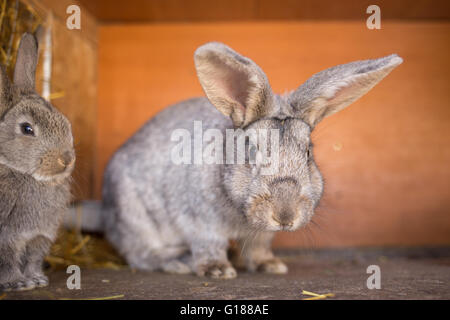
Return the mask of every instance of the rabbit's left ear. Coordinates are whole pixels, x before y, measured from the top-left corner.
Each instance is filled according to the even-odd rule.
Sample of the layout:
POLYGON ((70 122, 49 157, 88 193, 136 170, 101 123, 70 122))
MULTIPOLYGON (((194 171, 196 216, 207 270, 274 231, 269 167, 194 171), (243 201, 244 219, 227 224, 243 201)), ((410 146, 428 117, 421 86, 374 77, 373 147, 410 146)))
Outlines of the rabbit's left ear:
POLYGON ((22 37, 20 43, 17 55, 16 63, 14 72, 13 83, 21 90, 26 91, 30 91, 35 89, 35 77, 36 67, 38 60, 38 45, 37 40, 35 36, 29 33, 25 33, 22 37))
POLYGON ((302 119, 313 128, 322 119, 343 109, 361 97, 371 89, 403 61, 398 55, 394 54, 382 58, 362 61, 358 61, 333 67, 325 70, 314 75, 289 96, 289 102, 293 109, 295 116, 302 119))

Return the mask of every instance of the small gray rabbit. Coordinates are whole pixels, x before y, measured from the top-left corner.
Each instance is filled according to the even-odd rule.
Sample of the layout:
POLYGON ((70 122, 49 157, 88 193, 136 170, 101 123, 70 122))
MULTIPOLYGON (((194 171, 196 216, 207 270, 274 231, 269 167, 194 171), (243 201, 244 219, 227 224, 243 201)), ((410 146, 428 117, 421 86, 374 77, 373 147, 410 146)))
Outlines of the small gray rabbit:
POLYGON ((38 57, 38 44, 35 35, 24 33, 19 46, 12 84, 9 80, 4 70, 0 65, 0 291, 27 290, 48 285, 48 279, 42 271, 43 260, 56 236, 57 229, 70 200, 69 177, 74 167, 75 157, 70 122, 48 102, 38 95, 35 90, 35 73, 38 57))
POLYGON ((193 273, 218 278, 234 278, 237 274, 227 255, 230 239, 235 239, 245 254, 238 254, 234 265, 246 267, 250 271, 258 271, 283 274, 287 272, 287 266, 272 254, 271 241, 275 231, 282 230, 291 231, 300 228, 309 222, 322 194, 323 186, 322 178, 314 161, 310 134, 320 120, 341 110, 366 93, 403 61, 396 54, 377 59, 353 62, 328 69, 314 75, 296 90, 281 96, 273 93, 265 74, 254 62, 221 43, 207 43, 196 50, 194 58, 197 75, 208 99, 200 98, 185 101, 165 109, 149 121, 114 154, 106 169, 103 183, 102 224, 107 237, 133 268, 148 270, 160 270, 173 273, 193 273), (171 137, 175 130, 182 129, 195 136, 193 121, 201 121, 204 130, 217 129, 225 136, 227 129, 241 129, 237 135, 246 134, 249 130, 278 129, 279 158, 278 169, 275 174, 261 174, 262 165, 260 145, 246 144, 245 159, 257 159, 251 163, 231 164, 225 161, 220 164, 178 164, 173 162, 173 151, 177 144, 171 137))

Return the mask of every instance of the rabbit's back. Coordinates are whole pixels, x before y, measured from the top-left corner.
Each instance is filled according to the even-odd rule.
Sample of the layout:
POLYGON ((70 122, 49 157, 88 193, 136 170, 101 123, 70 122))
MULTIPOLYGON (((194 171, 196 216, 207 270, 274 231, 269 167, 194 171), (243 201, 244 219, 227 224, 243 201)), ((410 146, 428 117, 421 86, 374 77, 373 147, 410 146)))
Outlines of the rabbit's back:
MULTIPOLYGON (((223 131, 228 128, 232 128, 231 121, 214 108, 206 98, 196 98, 173 105, 163 110, 150 120, 123 145, 114 155, 108 165, 105 174, 105 179, 118 180, 117 175, 124 173, 133 179, 136 189, 147 188, 149 182, 157 182, 160 186, 169 185, 173 186, 182 183, 181 178, 186 176, 181 172, 194 169, 193 154, 191 154, 191 164, 177 164, 173 156, 174 147, 180 144, 180 140, 173 135, 178 129, 189 134, 192 152, 194 141, 194 125, 202 129, 201 135, 206 130, 213 128, 223 131)), ((153 188, 158 187, 154 184, 153 188)))
POLYGON ((167 162, 167 151, 171 152, 171 147, 178 142, 171 143, 171 136, 175 130, 187 130, 193 138, 194 132, 194 122, 201 123, 203 130, 214 128, 221 130, 228 128, 232 128, 231 120, 225 117, 216 109, 211 104, 206 98, 193 98, 168 107, 160 112, 151 119, 141 128, 119 149, 118 153, 124 152, 130 155, 147 159, 152 159, 152 163, 156 163, 167 162), (148 150, 155 148, 157 150, 148 150), (158 150, 158 154, 154 153, 158 150))

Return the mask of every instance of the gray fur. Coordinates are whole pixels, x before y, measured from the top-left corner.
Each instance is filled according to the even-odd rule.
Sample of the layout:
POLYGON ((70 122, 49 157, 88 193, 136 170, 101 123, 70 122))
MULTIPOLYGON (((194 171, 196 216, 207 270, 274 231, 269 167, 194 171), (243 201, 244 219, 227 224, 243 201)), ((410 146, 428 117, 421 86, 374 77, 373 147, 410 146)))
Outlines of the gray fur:
POLYGON ((38 55, 37 41, 33 35, 26 33, 21 39, 14 76, 15 82, 11 83, 0 65, 0 274, 0 291, 17 290, 27 290, 48 285, 48 280, 42 270, 42 262, 56 236, 57 229, 70 199, 69 177, 74 165, 75 157, 70 123, 63 115, 34 91, 34 78, 38 55), (34 135, 25 135, 20 127, 24 123, 29 123, 34 131, 34 135))
POLYGON ((277 273, 287 273, 287 267, 271 252, 271 238, 277 230, 295 230, 309 222, 322 194, 323 186, 321 175, 314 163, 310 135, 312 128, 320 119, 341 109, 366 92, 402 60, 396 56, 358 62, 332 68, 314 76, 293 93, 283 96, 273 94, 266 76, 254 62, 220 43, 208 43, 197 50, 194 57, 198 76, 208 98, 199 98, 185 101, 165 109, 149 121, 116 152, 108 164, 104 177, 102 218, 106 235, 133 268, 183 273, 189 272, 221 278, 231 278, 237 275, 227 256, 230 239, 237 239, 241 252, 233 262, 250 270, 277 273), (227 128, 241 128, 247 133, 249 129, 266 128, 280 129, 280 164, 276 175, 261 175, 257 164, 176 165, 171 160, 171 150, 178 142, 171 142, 171 133, 176 129, 185 128, 194 136, 193 121, 203 122, 203 130, 215 128, 224 133, 227 128))

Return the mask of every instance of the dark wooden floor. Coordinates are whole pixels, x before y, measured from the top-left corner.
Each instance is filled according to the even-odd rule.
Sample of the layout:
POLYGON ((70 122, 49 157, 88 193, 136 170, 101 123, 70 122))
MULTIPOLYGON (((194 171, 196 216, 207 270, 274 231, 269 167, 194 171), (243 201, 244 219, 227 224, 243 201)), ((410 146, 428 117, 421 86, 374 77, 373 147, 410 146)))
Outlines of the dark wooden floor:
POLYGON ((122 270, 81 270, 81 290, 68 290, 66 284, 68 275, 63 271, 49 273, 51 283, 49 287, 26 292, 0 294, 3 299, 91 299, 95 298, 116 299, 297 299, 308 298, 300 293, 304 290, 322 294, 335 293, 334 299, 450 299, 450 248, 416 249, 396 249, 364 249, 289 251, 280 252, 291 271, 286 275, 272 275, 241 273, 234 280, 215 280, 188 275, 186 276, 134 271, 127 268, 122 270), (378 265, 381 270, 381 290, 369 290, 365 284, 370 275, 365 272, 369 265, 378 265))

